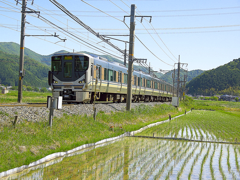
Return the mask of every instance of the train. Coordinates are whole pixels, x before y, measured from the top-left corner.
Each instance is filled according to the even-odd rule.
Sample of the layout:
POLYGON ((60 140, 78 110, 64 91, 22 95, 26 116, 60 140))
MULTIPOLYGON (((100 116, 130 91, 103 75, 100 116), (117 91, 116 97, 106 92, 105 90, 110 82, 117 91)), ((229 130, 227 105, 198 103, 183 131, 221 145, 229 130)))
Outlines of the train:
MULTIPOLYGON (((91 55, 83 53, 67 53, 56 53, 51 56, 51 70, 48 75, 48 82, 52 89, 53 97, 57 97, 62 96, 63 102, 70 103, 91 103, 95 100, 100 101, 125 102, 127 97, 127 90, 128 70, 126 66, 116 62, 110 62, 105 58, 95 55, 91 55)), ((173 89, 172 85, 141 71, 135 71, 134 69, 132 79, 132 102, 138 102, 142 101, 147 102, 155 102, 159 101, 164 102, 172 101, 173 89)))

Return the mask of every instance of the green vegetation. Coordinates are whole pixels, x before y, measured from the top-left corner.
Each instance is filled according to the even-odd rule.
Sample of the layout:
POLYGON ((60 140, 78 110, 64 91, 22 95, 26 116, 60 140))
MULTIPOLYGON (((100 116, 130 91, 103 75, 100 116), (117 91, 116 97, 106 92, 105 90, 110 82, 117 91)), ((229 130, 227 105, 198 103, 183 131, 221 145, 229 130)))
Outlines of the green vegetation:
MULTIPOLYGON (((192 79, 198 76, 204 72, 205 71, 201 70, 197 69, 197 70, 188 71, 187 83, 188 82, 192 80, 192 79)), ((172 76, 173 70, 172 70, 168 72, 160 77, 160 78, 169 83, 172 84, 173 82, 172 76)), ((180 76, 183 76, 184 73, 183 70, 180 70, 180 76)))
MULTIPOLYGON (((53 94, 50 92, 33 92, 23 91, 23 97, 22 102, 25 103, 46 103, 47 99, 47 96, 51 96, 53 94)), ((0 94, 0 104, 12 103, 16 103, 18 98, 18 91, 14 90, 10 90, 10 92, 6 94, 0 94)))
MULTIPOLYGON (((29 58, 30 57, 25 57, 25 61, 24 65, 25 73, 23 84, 28 86, 41 87, 48 87, 47 78, 48 72, 50 69, 48 66, 29 58)), ((0 83, 3 84, 7 85, 16 86, 18 85, 18 79, 19 73, 18 75, 19 69, 19 56, 5 53, 5 52, 0 51, 0 83)))
POLYGON ((240 134, 239 130, 240 126, 240 116, 239 112, 229 111, 230 112, 222 111, 199 111, 195 110, 191 113, 186 115, 179 118, 175 120, 170 123, 166 123, 146 130, 136 135, 143 135, 152 136, 153 133, 159 136, 164 137, 169 136, 173 137, 173 136, 178 134, 178 138, 180 137, 200 140, 203 136, 203 140, 210 140, 224 141, 235 142, 237 138, 240 143, 240 134), (185 131, 191 127, 192 131, 187 138, 186 135, 180 135, 179 131, 180 132, 185 131))
POLYGON ((221 94, 228 94, 237 95, 237 97, 240 93, 240 80, 239 82, 240 74, 240 58, 232 61, 224 65, 212 70, 206 71, 197 77, 195 78, 186 85, 186 88, 190 88, 189 89, 188 93, 192 94, 213 95, 218 93, 221 94))
MULTIPOLYGON (((43 122, 30 122, 26 121, 16 126, 15 130, 12 126, 0 125, 0 137, 1 135, 0 148, 1 155, 0 162, 0 172, 26 164, 30 163, 55 152, 67 151, 83 144, 96 142, 102 139, 113 137, 122 134, 126 131, 131 131, 136 130, 149 124, 167 119, 169 114, 175 116, 193 107, 196 108, 193 112, 172 121, 146 130, 138 135, 146 135, 165 136, 185 137, 195 139, 199 139, 204 136, 204 140, 228 141, 235 142, 237 138, 240 142, 240 134, 239 130, 240 126, 240 112, 239 114, 240 103, 236 102, 206 101, 195 101, 187 96, 185 101, 181 102, 181 106, 177 109, 169 105, 164 104, 153 107, 142 105, 128 112, 119 112, 107 114, 100 112, 97 115, 97 121, 93 120, 92 116, 82 115, 84 116, 74 115, 70 116, 66 115, 60 118, 54 118, 53 123, 53 127, 49 128, 47 121, 43 122), (197 109, 210 109, 218 111, 198 111, 197 109)), ((193 155, 194 157, 188 177, 193 173, 193 168, 198 161, 204 148, 203 144, 199 149, 197 145, 193 147, 185 142, 180 146, 172 146, 167 149, 166 154, 173 153, 165 159, 165 155, 159 163, 164 162, 164 165, 155 177, 161 177, 164 173, 167 166, 169 170, 165 177, 170 178, 174 170, 175 165, 172 164, 172 159, 175 159, 176 164, 181 162, 182 166, 177 173, 178 178, 181 178, 187 163, 193 155), (189 154, 190 149, 194 150, 189 154)), ((203 155, 204 162, 200 162, 202 172, 204 163, 206 159, 213 160, 213 154, 208 151, 208 155, 203 155)), ((214 169, 211 169, 212 177, 214 177, 214 169)), ((36 96, 42 93, 32 93, 36 96)), ((147 178, 150 172, 149 171, 145 175, 147 178)))
MULTIPOLYGON (((51 60, 51 55, 41 55, 33 51, 28 48, 25 47, 25 56, 35 60, 43 64, 50 66, 51 60)), ((19 56, 20 52, 20 45, 16 43, 12 42, 0 42, 0 51, 5 52, 5 53, 19 56)), ((61 51, 59 52, 63 52, 63 51, 61 51)), ((65 52, 67 51, 64 51, 64 53, 65 52)))
POLYGON ((37 123, 24 121, 26 122, 17 125, 16 130, 11 126, 0 126, 0 137, 1 135, 0 148, 1 155, 0 162, 0 172, 35 161, 51 153, 65 151, 72 149, 83 144, 96 142, 102 139, 116 136, 122 134, 126 131, 131 131, 136 130, 151 123, 164 120, 168 117, 168 113, 175 114, 176 115, 183 112, 177 110, 169 105, 164 104, 153 107, 145 106, 141 106, 128 112, 118 112, 109 114, 101 113, 97 113, 97 121, 93 120, 92 116, 79 116, 75 115, 71 116, 66 115, 60 118, 54 118, 52 130, 48 125, 48 122, 39 122, 37 123), (21 146, 26 146, 25 151, 21 150, 21 146))

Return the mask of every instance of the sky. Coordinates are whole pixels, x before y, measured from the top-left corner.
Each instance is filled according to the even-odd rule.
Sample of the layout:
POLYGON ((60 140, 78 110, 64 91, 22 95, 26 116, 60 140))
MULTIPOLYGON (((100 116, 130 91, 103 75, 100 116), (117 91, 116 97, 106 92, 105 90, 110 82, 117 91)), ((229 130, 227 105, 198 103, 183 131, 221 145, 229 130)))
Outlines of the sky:
MULTIPOLYGON (((110 36, 113 38, 129 41, 129 36, 130 17, 125 17, 126 26, 123 21, 124 16, 129 16, 131 4, 136 4, 136 15, 139 16, 152 16, 151 24, 148 17, 145 17, 141 23, 141 17, 136 17, 134 52, 134 58, 140 58, 147 59, 147 64, 151 66, 156 71, 173 69, 174 64, 178 62, 179 56, 181 63, 188 63, 188 70, 193 70, 198 69, 205 70, 209 70, 225 64, 235 59, 240 58, 240 0, 169 0, 68 0, 55 0, 59 3, 86 25, 101 35, 126 35, 124 36, 110 36)), ((28 13, 26 17, 26 35, 43 35, 45 36, 25 36, 25 46, 42 55, 48 55, 60 50, 66 50, 71 52, 86 51, 101 55, 108 54, 121 58, 123 61, 123 54, 102 41, 68 16, 56 6, 48 0, 34 0, 32 5, 32 1, 28 1, 27 7, 40 12, 41 19, 34 13, 28 13), (54 35, 55 32, 59 38, 47 35, 54 35), (67 39, 65 42, 61 39, 67 39), (68 34, 69 31, 73 36, 68 34)), ((20 44, 21 17, 21 1, 16 5, 16 0, 0 0, 0 32, 1 30, 0 42, 15 42, 20 44)), ((123 50, 125 49, 125 43, 111 39, 110 42, 123 50)))

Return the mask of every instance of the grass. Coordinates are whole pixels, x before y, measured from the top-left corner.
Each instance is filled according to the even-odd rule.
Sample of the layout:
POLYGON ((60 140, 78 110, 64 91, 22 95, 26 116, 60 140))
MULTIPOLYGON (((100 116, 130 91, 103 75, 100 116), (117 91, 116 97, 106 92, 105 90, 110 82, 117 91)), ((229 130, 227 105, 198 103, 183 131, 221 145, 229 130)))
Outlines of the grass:
MULTIPOLYGON (((45 92, 47 93, 39 92, 35 92, 23 91, 22 95, 23 95, 22 103, 46 103, 47 99, 47 96, 51 96, 53 94, 50 92, 45 92)), ((9 93, 5 94, 0 94, 0 104, 13 103, 17 103, 18 97, 18 91, 12 90, 9 93)))
MULTIPOLYGON (((208 134, 204 140, 212 140, 214 136, 214 138, 219 141, 223 141, 234 142, 236 141, 240 142, 240 130, 239 132, 240 124, 240 115, 234 111, 230 112, 220 111, 201 111, 195 110, 191 113, 181 117, 176 120, 174 120, 169 123, 162 124, 146 130, 135 135, 139 135, 152 136, 152 133, 155 133, 155 136, 168 136, 171 134, 178 134, 182 130, 187 129, 190 125, 193 135, 198 138, 195 138, 200 140, 203 135, 204 131, 208 134)), ((181 137, 185 137, 181 132, 181 137)))
POLYGON ((60 118, 54 118, 52 128, 48 127, 48 122, 30 122, 26 121, 18 125, 15 129, 11 126, 0 126, 0 150, 1 154, 0 163, 0 172, 17 167, 28 164, 39 159, 55 152, 60 152, 69 150, 84 144, 96 142, 102 139, 113 137, 122 134, 126 131, 131 131, 136 130, 151 123, 164 120, 168 117, 168 113, 176 114, 183 113, 168 105, 164 104, 153 107, 142 105, 135 109, 133 109, 129 112, 118 112, 109 114, 101 113, 97 113, 97 121, 93 120, 92 116, 82 115, 84 116, 75 115, 71 116, 65 115, 60 118), (109 127, 114 126, 114 131, 109 127), (23 150, 21 146, 25 146, 25 150, 23 150))
MULTIPOLYGON (((186 101, 181 103, 179 110, 171 106, 165 104, 152 107, 142 105, 128 112, 119 112, 108 114, 100 111, 97 115, 97 121, 94 121, 92 117, 88 116, 79 116, 75 115, 71 116, 65 115, 60 118, 54 118, 53 124, 53 128, 49 128, 48 122, 30 122, 26 121, 17 125, 16 130, 11 126, 6 126, 0 125, 0 172, 17 167, 28 164, 52 153, 66 151, 74 148, 83 144, 96 142, 102 139, 116 136, 122 134, 126 131, 133 131, 149 124, 167 119, 169 113, 173 117, 183 113, 185 109, 189 110, 193 107, 196 109, 213 109, 218 111, 195 111, 178 119, 147 130, 140 134, 143 135, 152 134, 166 136, 170 134, 175 135, 181 130, 180 136, 184 135, 183 131, 186 131, 189 127, 191 136, 196 136, 196 131, 201 133, 208 132, 208 136, 213 137, 212 134, 218 139, 234 142, 236 138, 240 141, 240 133, 238 130, 240 126, 239 120, 240 114, 237 110, 239 105, 238 103, 227 102, 195 101, 186 101), (114 130, 110 129, 110 126, 113 126, 114 130), (23 145, 26 149, 22 148, 23 145), (199 131, 201 129, 204 131, 199 131)), ((22 102, 46 102, 46 96, 51 94, 45 93, 35 93, 28 92, 22 96, 29 96, 22 102)), ((17 98, 17 92, 11 92, 4 97, 9 96, 11 100, 5 100, 4 103, 16 102, 17 98)), ((2 99, 3 95, 0 95, 0 103, 3 103, 2 99)), ((164 172, 163 168, 156 177, 164 172)), ((172 161, 168 158, 167 162, 168 164, 172 161)), ((196 160, 199 159, 197 155, 196 160)), ((196 163, 194 159, 194 164, 196 163)))

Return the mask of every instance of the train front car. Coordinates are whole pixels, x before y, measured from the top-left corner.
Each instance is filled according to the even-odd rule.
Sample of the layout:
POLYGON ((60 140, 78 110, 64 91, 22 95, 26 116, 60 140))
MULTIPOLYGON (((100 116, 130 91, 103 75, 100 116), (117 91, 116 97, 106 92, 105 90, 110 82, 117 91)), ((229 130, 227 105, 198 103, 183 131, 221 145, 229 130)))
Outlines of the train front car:
POLYGON ((89 92, 84 92, 84 88, 88 83, 90 79, 91 73, 91 65, 93 62, 93 58, 90 56, 86 54, 78 53, 61 53, 57 54, 54 54, 51 59, 52 84, 53 92, 53 97, 63 96, 63 102, 69 102, 67 103, 76 102, 82 102, 89 99, 89 92))

